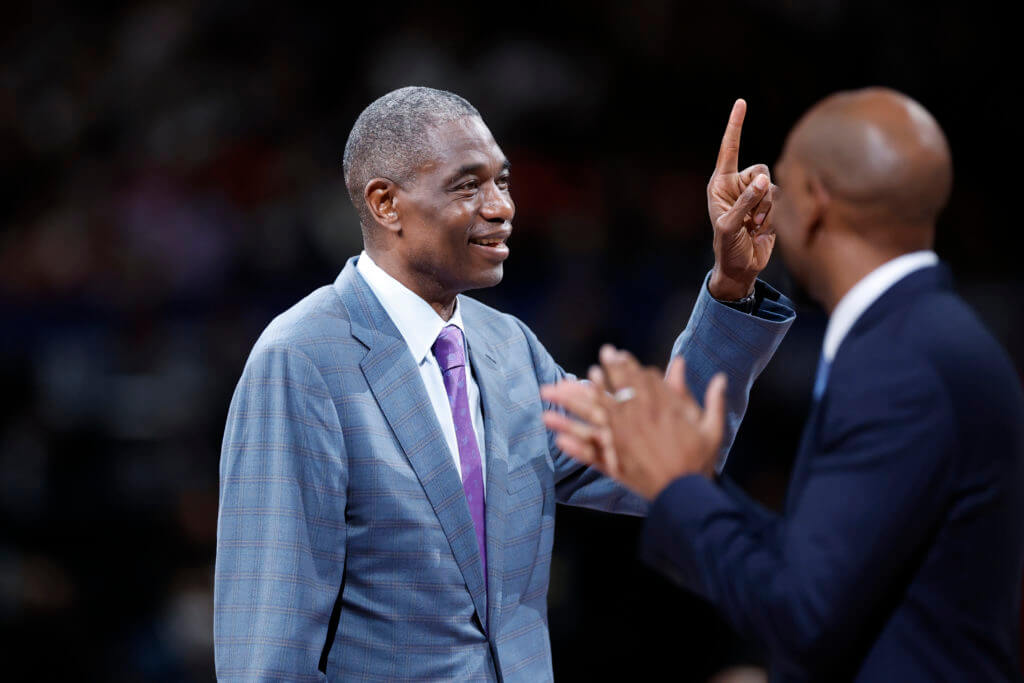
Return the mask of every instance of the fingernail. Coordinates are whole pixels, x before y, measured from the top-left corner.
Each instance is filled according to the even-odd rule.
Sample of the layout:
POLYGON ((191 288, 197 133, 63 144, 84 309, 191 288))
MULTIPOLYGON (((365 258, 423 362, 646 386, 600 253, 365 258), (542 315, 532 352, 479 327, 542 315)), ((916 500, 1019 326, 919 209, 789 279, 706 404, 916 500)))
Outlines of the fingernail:
POLYGON ((754 217, 754 221, 756 225, 758 225, 762 224, 766 216, 766 213, 762 212, 763 213, 759 213, 754 217))
POLYGON ((602 360, 607 361, 611 360, 614 356, 615 350, 613 346, 609 344, 606 344, 601 347, 599 352, 599 356, 602 360))
POLYGON ((764 174, 760 174, 755 180, 754 183, 755 187, 759 190, 763 190, 767 187, 768 183, 768 178, 764 174))

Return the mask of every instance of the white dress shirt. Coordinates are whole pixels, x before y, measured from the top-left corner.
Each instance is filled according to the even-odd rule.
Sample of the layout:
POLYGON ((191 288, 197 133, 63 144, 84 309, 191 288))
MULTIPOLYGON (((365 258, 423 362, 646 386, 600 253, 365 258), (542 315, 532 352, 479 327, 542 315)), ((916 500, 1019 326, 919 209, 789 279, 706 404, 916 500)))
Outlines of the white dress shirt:
POLYGON ((822 354, 825 363, 831 364, 843 340, 863 313, 890 288, 905 277, 918 270, 938 264, 938 257, 933 251, 925 250, 902 255, 883 264, 858 281, 839 301, 829 319, 824 339, 822 354))
MULTIPOLYGON (((406 342, 416 364, 460 477, 462 473, 454 422, 441 371, 431 348, 441 330, 448 325, 455 325, 466 334, 457 299, 452 317, 445 322, 426 301, 383 270, 363 250, 356 262, 356 269, 367 283, 406 342)), ((479 389, 472 372, 468 350, 465 351, 469 406, 472 413, 474 430, 480 455, 484 485, 486 490, 486 464, 483 420, 479 389)))

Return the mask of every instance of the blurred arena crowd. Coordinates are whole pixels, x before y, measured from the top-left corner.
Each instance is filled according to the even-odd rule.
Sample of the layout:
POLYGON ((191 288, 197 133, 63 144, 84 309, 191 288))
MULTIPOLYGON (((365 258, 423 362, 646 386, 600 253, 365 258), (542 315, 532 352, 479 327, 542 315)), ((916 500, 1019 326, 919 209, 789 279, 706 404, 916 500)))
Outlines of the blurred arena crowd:
MULTIPOLYGON (((692 6, 660 0, 615 4, 572 3, 511 11, 411 5, 382 22, 375 9, 175 0, 91 7, 54 1, 5 8, 0 71, 0 146, 3 150, 0 249, 0 403, 0 636, 20 669, 108 680, 206 680, 212 676, 212 593, 219 449, 228 402, 251 344, 271 318, 316 287, 330 282, 361 245, 357 219, 342 184, 341 155, 348 131, 362 107, 393 87, 417 83, 454 90, 476 104, 512 163, 512 194, 518 206, 505 282, 478 297, 525 320, 568 371, 585 372, 603 341, 629 348, 647 362, 663 364, 712 260, 704 190, 731 101, 741 95, 750 103, 741 163, 774 162, 783 134, 805 107, 829 91, 878 83, 900 88, 926 104, 950 134, 956 170, 953 200, 940 225, 938 251, 951 265, 961 291, 1024 369, 1023 242, 1012 213, 1014 176, 995 180, 1010 160, 991 145, 1017 126, 994 77, 980 69, 993 55, 992 19, 956 4, 932 7, 926 17, 881 3, 739 1, 692 6)), ((640 650, 653 666, 688 656, 680 676, 703 680, 725 665, 759 661, 723 624, 709 630, 710 607, 674 590, 635 560, 637 522, 569 509, 560 513, 550 599, 555 675, 568 679, 630 671, 640 650), (596 671, 574 668, 578 654, 606 647, 608 658, 596 671)), ((757 387, 729 467, 761 501, 779 503, 807 402, 825 315, 808 306, 757 387)), ((774 263, 766 279, 792 294, 784 271, 774 263)))

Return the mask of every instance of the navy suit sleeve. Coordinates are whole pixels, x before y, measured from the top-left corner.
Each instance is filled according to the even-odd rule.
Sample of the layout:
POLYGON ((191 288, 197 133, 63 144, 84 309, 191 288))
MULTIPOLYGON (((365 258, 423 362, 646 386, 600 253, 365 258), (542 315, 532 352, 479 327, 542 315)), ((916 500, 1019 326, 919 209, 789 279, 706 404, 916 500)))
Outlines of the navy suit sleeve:
POLYGON ((830 377, 819 441, 810 445, 806 474, 785 519, 763 509, 756 514, 721 486, 697 475, 677 479, 653 502, 644 530, 643 553, 645 560, 717 605, 740 632, 767 645, 784 670, 788 663, 821 668, 843 648, 861 642, 893 590, 899 590, 902 572, 912 564, 941 519, 957 446, 956 418, 944 387, 931 368, 908 354, 895 352, 871 360, 873 365, 830 377))
POLYGON ((325 680, 318 668, 345 563, 347 470, 340 422, 328 388, 314 363, 302 353, 288 348, 258 346, 248 361, 229 409, 220 462, 220 495, 214 592, 215 669, 219 680, 325 680))

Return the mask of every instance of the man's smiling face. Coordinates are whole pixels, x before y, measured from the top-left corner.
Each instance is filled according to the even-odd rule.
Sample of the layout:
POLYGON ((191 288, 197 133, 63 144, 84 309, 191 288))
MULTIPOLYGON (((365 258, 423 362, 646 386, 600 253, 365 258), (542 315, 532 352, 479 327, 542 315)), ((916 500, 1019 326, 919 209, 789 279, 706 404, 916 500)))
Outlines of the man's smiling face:
POLYGON ((504 260, 510 255, 506 241, 511 232, 515 206, 510 195, 509 163, 480 117, 467 116, 435 127, 429 133, 431 152, 427 161, 418 168, 412 181, 396 189, 395 206, 400 216, 402 239, 398 241, 401 258, 410 270, 425 278, 442 291, 453 295, 464 291, 494 286, 502 280, 504 260))

